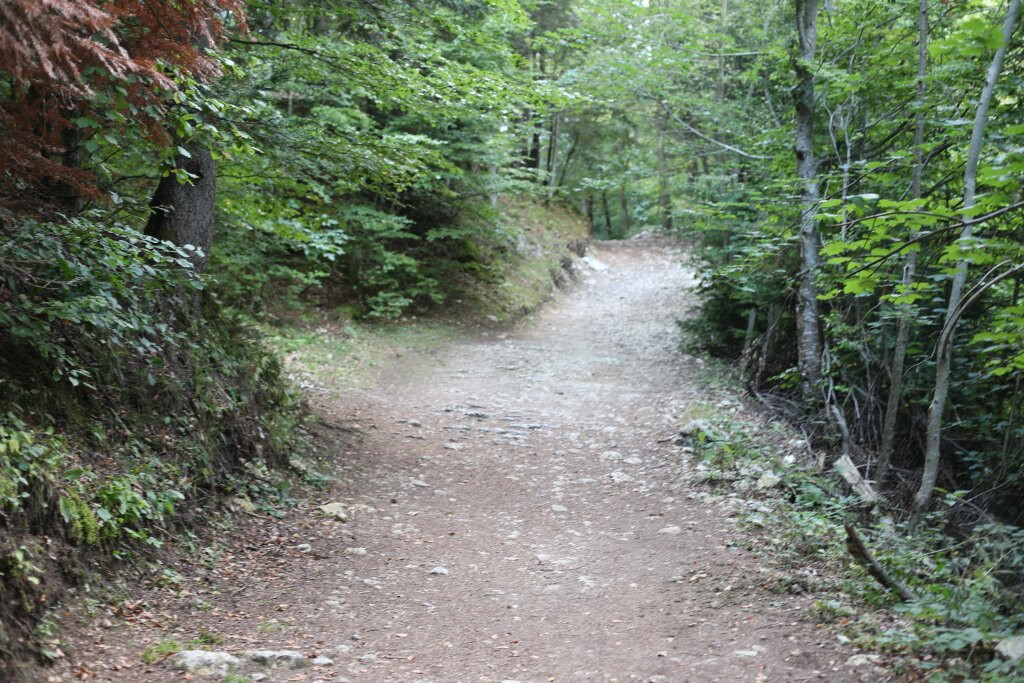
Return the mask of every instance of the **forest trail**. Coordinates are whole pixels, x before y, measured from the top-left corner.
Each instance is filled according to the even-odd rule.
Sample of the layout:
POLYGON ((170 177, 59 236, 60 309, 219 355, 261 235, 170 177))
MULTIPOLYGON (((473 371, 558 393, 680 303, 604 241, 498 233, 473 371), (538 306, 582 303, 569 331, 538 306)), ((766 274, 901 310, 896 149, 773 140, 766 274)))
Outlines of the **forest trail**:
MULTIPOLYGON (((175 612, 182 638, 203 630, 224 640, 212 650, 291 649, 332 663, 293 670, 261 670, 269 681, 736 681, 879 680, 843 665, 852 653, 806 615, 812 596, 769 593, 757 558, 729 543, 741 533, 719 508, 701 501, 685 481, 687 463, 673 441, 681 418, 691 403, 709 399, 693 379, 702 372, 701 361, 679 353, 676 320, 692 305, 692 278, 671 248, 639 242, 597 245, 591 253, 600 261, 573 290, 560 296, 518 331, 457 342, 430 359, 403 359, 371 389, 349 390, 316 406, 349 444, 338 465, 343 482, 317 502, 341 501, 349 508, 348 523, 323 520, 314 507, 291 514, 281 522, 252 523, 265 537, 252 540, 250 555, 230 557, 211 579, 216 589, 197 610, 185 598, 175 612)), ((166 664, 137 665, 140 643, 161 638, 141 621, 131 628, 116 627, 102 638, 108 651, 136 665, 100 675, 115 680, 177 680, 166 664)))

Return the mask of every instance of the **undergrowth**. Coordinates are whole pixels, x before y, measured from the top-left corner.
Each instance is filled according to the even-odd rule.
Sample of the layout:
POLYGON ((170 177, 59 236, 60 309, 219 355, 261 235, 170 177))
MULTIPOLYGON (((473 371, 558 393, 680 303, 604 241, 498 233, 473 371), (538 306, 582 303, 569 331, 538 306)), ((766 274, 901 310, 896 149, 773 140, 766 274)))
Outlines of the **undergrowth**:
POLYGON ((135 231, 82 216, 57 224, 21 220, 15 231, 0 231, 0 450, 0 679, 15 677, 14 661, 27 654, 57 656, 49 613, 68 585, 109 562, 130 561, 164 544, 185 525, 201 518, 201 508, 253 478, 254 471, 285 467, 295 443, 300 404, 283 379, 278 359, 263 347, 253 326, 205 300, 202 282, 190 273, 187 251, 148 238, 135 231))
POLYGON ((931 681, 1018 681, 1024 679, 1024 659, 1012 661, 998 654, 996 646, 1024 633, 1024 529, 977 516, 969 527, 963 521, 970 505, 961 492, 947 492, 940 506, 913 533, 896 512, 866 504, 828 467, 823 453, 809 454, 806 444, 777 423, 757 429, 715 409, 707 420, 691 423, 684 438, 693 453, 693 484, 715 491, 713 495, 738 507, 740 524, 764 535, 758 550, 788 568, 777 589, 786 593, 810 590, 823 595, 813 608, 816 618, 834 624, 857 647, 867 652, 882 652, 895 673, 915 672, 931 681), (914 595, 907 603, 878 583, 849 553, 844 525, 853 524, 879 562, 914 595))

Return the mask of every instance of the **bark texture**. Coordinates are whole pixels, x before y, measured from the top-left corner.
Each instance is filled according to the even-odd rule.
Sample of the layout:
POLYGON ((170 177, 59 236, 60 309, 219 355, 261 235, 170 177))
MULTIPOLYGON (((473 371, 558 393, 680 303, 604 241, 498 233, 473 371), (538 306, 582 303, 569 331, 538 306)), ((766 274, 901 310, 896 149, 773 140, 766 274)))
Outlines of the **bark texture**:
POLYGON ((796 85, 793 91, 796 124, 795 145, 796 168, 801 187, 800 247, 801 269, 798 291, 797 329, 798 335, 798 362, 804 398, 812 399, 821 376, 822 342, 821 338, 817 278, 820 267, 820 243, 816 219, 820 194, 814 148, 815 78, 812 70, 816 52, 818 0, 795 0, 798 44, 798 51, 794 58, 796 85))
POLYGON ((212 243, 216 192, 215 162, 209 150, 197 142, 185 147, 191 157, 179 156, 176 160, 176 166, 188 172, 192 178, 191 184, 179 182, 175 175, 168 175, 161 179, 150 202, 152 212, 145 230, 145 234, 182 246, 191 245, 198 248, 190 253, 190 259, 196 272, 202 272, 206 265, 212 243))

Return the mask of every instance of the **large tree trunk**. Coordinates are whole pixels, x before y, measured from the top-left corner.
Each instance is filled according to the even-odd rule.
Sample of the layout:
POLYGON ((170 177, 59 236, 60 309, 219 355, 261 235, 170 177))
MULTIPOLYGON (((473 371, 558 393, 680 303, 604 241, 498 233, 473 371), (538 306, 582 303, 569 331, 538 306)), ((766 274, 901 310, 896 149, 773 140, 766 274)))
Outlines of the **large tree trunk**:
MULTIPOLYGON (((942 418, 949 387, 949 378, 952 359, 952 338, 968 272, 968 262, 964 260, 959 262, 951 286, 944 326, 936 353, 936 375, 933 397, 929 407, 927 423, 924 463, 920 486, 914 498, 915 519, 919 518, 921 514, 930 503, 937 477, 940 463, 942 418)), ((963 207, 966 213, 974 206, 979 161, 989 109, 997 80, 1002 70, 1004 59, 1013 35, 1020 6, 1020 0, 1011 0, 1002 29, 1003 43, 997 50, 989 67, 975 117, 965 170, 965 186, 963 207)), ((962 230, 960 240, 972 238, 972 228, 969 223, 962 230)))
POLYGON ((800 254, 801 270, 798 291, 797 329, 798 333, 798 363, 805 400, 812 400, 821 376, 822 342, 821 338, 817 278, 820 267, 820 243, 816 220, 820 192, 813 146, 815 102, 815 81, 813 71, 816 49, 818 4, 816 0, 795 0, 798 41, 798 54, 794 55, 796 86, 793 91, 796 124, 795 147, 797 174, 801 184, 800 254))
POLYGON ((184 148, 191 156, 180 155, 176 160, 176 167, 189 173, 192 179, 190 184, 180 182, 175 174, 169 174, 161 179, 150 202, 151 212, 145 231, 147 235, 171 242, 182 247, 190 245, 196 248, 189 256, 196 272, 201 273, 206 266, 212 241, 215 203, 215 162, 209 149, 198 143, 190 143, 184 148))
MULTIPOLYGON (((891 380, 882 430, 881 443, 875 478, 880 484, 886 480, 891 461, 895 435, 896 419, 901 395, 905 360, 909 337, 911 307, 904 304, 901 308, 891 370, 891 380)), ((928 0, 919 0, 918 17, 918 67, 916 89, 918 109, 915 115, 914 164, 912 179, 912 197, 919 200, 922 193, 922 176, 924 163, 923 146, 925 125, 923 108, 928 59, 928 0)), ((903 291, 908 290, 915 277, 917 254, 915 249, 908 253, 902 279, 903 291)))

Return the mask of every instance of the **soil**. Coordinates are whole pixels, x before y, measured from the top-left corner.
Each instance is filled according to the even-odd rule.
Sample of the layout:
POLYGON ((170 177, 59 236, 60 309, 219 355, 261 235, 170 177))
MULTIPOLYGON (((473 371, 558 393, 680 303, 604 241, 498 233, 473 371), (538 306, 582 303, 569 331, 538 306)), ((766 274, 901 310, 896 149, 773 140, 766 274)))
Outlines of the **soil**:
POLYGON ((687 482, 689 462, 674 438, 691 405, 708 402, 703 361, 680 352, 676 322, 693 304, 693 277, 670 246, 639 242, 597 245, 590 253, 599 261, 577 285, 511 332, 478 333, 425 356, 405 356, 385 370, 371 389, 341 389, 313 398, 337 482, 279 521, 256 515, 238 531, 244 544, 211 559, 200 584, 174 594, 156 589, 127 604, 117 619, 81 631, 58 678, 86 677, 117 681, 173 681, 185 676, 162 663, 143 665, 139 657, 146 645, 204 635, 213 650, 289 649, 334 660, 329 666, 264 671, 268 681, 727 681, 880 680, 880 669, 845 666, 853 651, 807 615, 813 596, 769 592, 766 562, 734 541, 745 534, 717 506, 703 502, 687 482), (349 506, 349 522, 325 519, 315 507, 332 501, 349 506))

